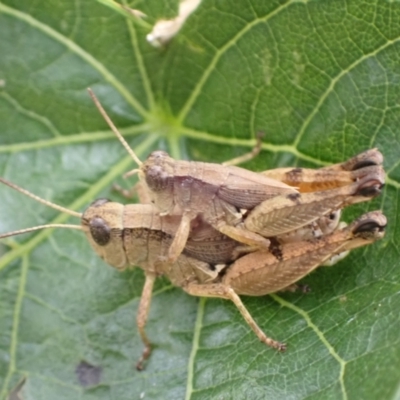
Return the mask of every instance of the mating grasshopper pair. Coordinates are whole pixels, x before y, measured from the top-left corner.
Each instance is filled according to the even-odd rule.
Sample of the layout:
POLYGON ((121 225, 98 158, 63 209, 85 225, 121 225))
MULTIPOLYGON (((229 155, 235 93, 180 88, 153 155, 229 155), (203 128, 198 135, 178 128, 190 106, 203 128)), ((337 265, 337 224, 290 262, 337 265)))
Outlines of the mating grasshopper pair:
MULTIPOLYGON (((381 153, 374 149, 357 156, 345 163, 317 170, 283 169, 255 173, 232 166, 175 161, 162 151, 153 152, 144 164, 140 162, 118 132, 95 98, 97 105, 111 127, 140 166, 139 173, 146 195, 153 204, 134 204, 124 205, 100 199, 92 203, 83 214, 61 208, 48 202, 41 201, 48 205, 81 218, 81 226, 66 226, 83 230, 95 251, 109 264, 120 270, 137 265, 145 271, 146 278, 137 316, 137 323, 145 348, 138 365, 139 370, 150 353, 151 346, 144 329, 148 315, 154 281, 157 276, 166 275, 173 283, 192 295, 227 298, 233 301, 247 322, 262 342, 283 351, 286 345, 265 336, 237 295, 261 295, 291 287, 303 276, 331 258, 348 250, 371 243, 383 236, 386 220, 381 212, 367 213, 347 227, 339 226, 340 210, 345 206, 368 200, 378 195, 384 182, 381 153)), ((14 232, 0 236, 4 237, 43 228, 43 226, 14 232)), ((36 197, 1 179, 5 183, 38 200, 36 197)))
MULTIPOLYGON (((163 219, 177 215, 181 217, 172 233, 168 235, 167 245, 152 254, 157 256, 149 266, 126 257, 126 267, 136 263, 145 269, 146 281, 138 314, 138 327, 146 347, 142 360, 150 353, 150 344, 143 330, 150 302, 151 290, 155 276, 161 274, 167 275, 173 283, 192 295, 228 298, 232 300, 261 341, 272 347, 283 350, 285 345, 266 336, 258 326, 239 298, 237 294, 260 295, 291 287, 294 283, 319 265, 353 248, 368 244, 382 237, 386 223, 385 217, 379 212, 367 214, 347 228, 339 228, 340 210, 346 206, 371 199, 378 195, 384 183, 385 175, 382 165, 383 158, 379 150, 373 149, 359 155, 344 163, 317 170, 281 169, 256 173, 230 165, 220 165, 196 162, 176 161, 163 151, 154 151, 143 164, 122 137, 94 95, 90 93, 97 107, 111 128, 140 168, 127 174, 138 173, 148 200, 156 206, 157 218, 163 219), (243 251, 249 254, 234 261, 243 251), (204 243, 204 228, 209 233, 204 243), (310 244, 306 241, 320 237, 310 244), (285 242, 297 242, 294 246, 285 242)), ((136 245, 126 243, 130 253, 136 245)), ((95 251, 99 253, 100 249, 91 241, 95 251)))

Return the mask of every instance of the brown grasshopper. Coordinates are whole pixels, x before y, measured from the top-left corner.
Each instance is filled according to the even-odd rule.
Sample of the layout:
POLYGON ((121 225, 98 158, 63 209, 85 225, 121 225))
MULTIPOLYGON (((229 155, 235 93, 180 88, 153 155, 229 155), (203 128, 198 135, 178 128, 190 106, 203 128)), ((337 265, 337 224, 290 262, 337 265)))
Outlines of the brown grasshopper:
MULTIPOLYGON (((313 223, 333 210, 342 208, 355 202, 366 201, 379 194, 384 182, 384 173, 378 159, 361 163, 349 162, 344 177, 348 184, 337 183, 332 172, 328 170, 332 189, 301 193, 294 187, 269 177, 268 173, 260 174, 236 167, 228 163, 224 165, 198 162, 176 161, 163 151, 153 151, 143 164, 118 131, 91 90, 88 91, 108 124, 140 168, 129 173, 138 173, 142 183, 148 190, 151 200, 155 204, 161 215, 170 215, 175 212, 181 213, 182 218, 168 252, 167 262, 174 262, 183 250, 190 233, 191 221, 199 216, 217 230, 233 239, 250 246, 267 250, 270 244, 269 237, 279 236, 313 223), (243 210, 248 210, 245 221, 243 221, 243 210), (349 169, 357 172, 349 173, 349 169)), ((241 162, 244 158, 238 158, 234 163, 241 162)))
MULTIPOLYGON (((191 295, 207 297, 217 297, 229 299, 234 303, 246 321, 261 341, 271 347, 284 352, 286 345, 268 337, 259 327, 240 299, 239 294, 258 296, 282 290, 292 289, 295 283, 317 267, 338 255, 358 247, 370 244, 383 237, 387 219, 379 210, 364 215, 348 226, 337 229, 330 227, 333 231, 317 239, 280 244, 275 241, 269 251, 258 251, 243 256, 232 263, 218 266, 202 264, 197 260, 181 254, 172 269, 170 263, 159 263, 156 251, 160 249, 160 237, 154 243, 154 249, 149 250, 148 257, 154 251, 152 263, 146 265, 144 260, 139 264, 146 272, 146 281, 139 308, 138 317, 139 330, 144 328, 144 324, 147 317, 153 283, 156 276, 160 274, 166 274, 173 284, 178 286, 191 295), (199 269, 206 273, 200 276, 199 269)), ((109 247, 103 242, 103 233, 93 235, 92 225, 95 225, 97 231, 96 210, 91 207, 81 216, 83 229, 96 252, 113 265, 117 263, 119 268, 126 268, 138 261, 130 259, 129 254, 134 248, 135 235, 129 234, 130 228, 117 227, 103 228, 109 247), (118 259, 114 258, 114 249, 121 240, 120 229, 126 232, 122 235, 125 246, 120 245, 121 249, 118 259), (114 241, 108 234, 115 230, 114 241), (110 250, 110 259, 107 255, 110 250)), ((143 330, 141 333, 146 349, 138 365, 150 355, 150 344, 143 330)), ((145 234, 148 245, 152 243, 150 236, 145 234)), ((139 228, 139 235, 143 236, 143 228, 139 228)), ((157 235, 161 235, 165 235, 165 231, 158 231, 157 235)), ((112 210, 116 204, 121 207, 118 203, 110 203, 112 210)))
MULTIPOLYGON (((384 217, 378 213, 368 215, 359 220, 348 228, 335 231, 339 220, 340 211, 333 212, 334 218, 325 217, 316 222, 321 231, 322 238, 307 241, 301 240, 310 234, 305 227, 299 232, 294 244, 272 241, 270 251, 260 251, 246 255, 233 262, 232 257, 233 250, 238 244, 200 220, 193 224, 191 235, 183 252, 174 264, 159 262, 159 256, 167 253, 174 234, 180 223, 180 216, 159 216, 152 205, 124 205, 101 199, 94 201, 83 214, 72 211, 41 199, 27 191, 1 178, 1 182, 45 204, 58 210, 80 218, 82 225, 44 225, 0 235, 1 238, 45 228, 58 227, 78 229, 83 230, 95 252, 109 264, 120 270, 136 265, 140 266, 145 272, 146 278, 137 314, 137 324, 145 349, 137 365, 138 369, 142 369, 142 363, 151 353, 151 344, 145 332, 145 327, 150 305, 154 280, 158 275, 166 275, 174 285, 181 287, 191 295, 228 298, 233 301, 251 328, 264 343, 280 350, 285 350, 285 345, 266 336, 259 327, 241 301, 237 294, 251 294, 256 281, 266 293, 292 286, 299 279, 322 263, 336 254, 360 246, 371 243, 383 235, 382 231, 385 224, 384 217), (269 279, 260 281, 264 274, 269 279)), ((260 295, 260 289, 256 289, 252 295, 260 295)), ((309 230, 314 233, 314 226, 309 226, 309 230)))
MULTIPOLYGON (((153 254, 153 261, 149 264, 137 264, 145 270, 146 278, 138 313, 138 324, 142 339, 145 344, 145 351, 137 366, 141 368, 141 362, 149 356, 151 347, 144 330, 149 308, 153 283, 156 276, 164 273, 174 285, 178 286, 191 295, 207 297, 217 297, 229 299, 234 303, 248 324, 262 342, 269 346, 282 351, 286 350, 286 345, 268 337, 260 328, 242 302, 238 294, 258 296, 282 290, 291 290, 297 281, 319 266, 340 255, 352 249, 370 244, 383 237, 386 224, 386 218, 379 210, 365 214, 348 226, 335 229, 334 226, 338 227, 338 220, 330 226, 331 232, 317 239, 280 244, 275 241, 269 251, 258 251, 243 256, 232 263, 223 265, 211 265, 181 254, 172 269, 170 264, 158 262, 157 253, 153 254), (199 274, 200 269, 204 274, 199 274)), ((103 251, 107 253, 107 248, 93 240, 93 233, 90 228, 93 223, 93 218, 89 214, 97 215, 90 206, 82 217, 82 227, 95 250, 99 255, 103 251)), ((133 248, 126 245, 126 261, 125 268, 131 266, 133 261, 129 260, 128 254, 133 248)), ((109 246, 110 256, 114 261, 113 246, 109 246)), ((160 248, 159 238, 153 245, 160 248)), ((110 263, 109 258, 103 254, 103 258, 110 263)), ((151 239, 146 234, 148 243, 152 243, 151 239)), ((151 258, 151 249, 147 255, 151 258)), ((138 228, 141 235, 143 229, 138 228)), ((131 242, 132 236, 126 241, 131 242)), ((212 240, 210 247, 215 244, 212 240)))

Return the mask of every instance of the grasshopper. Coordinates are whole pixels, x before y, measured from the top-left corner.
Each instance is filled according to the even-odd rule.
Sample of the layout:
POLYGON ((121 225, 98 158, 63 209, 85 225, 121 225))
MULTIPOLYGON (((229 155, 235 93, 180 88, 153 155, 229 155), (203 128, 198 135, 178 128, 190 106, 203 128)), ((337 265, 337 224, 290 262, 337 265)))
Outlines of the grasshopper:
MULTIPOLYGON (((218 266, 199 264, 199 260, 190 259, 182 254, 178 257, 178 263, 170 270, 170 264, 160 263, 154 258, 152 265, 162 265, 161 269, 150 271, 145 267, 146 279, 138 314, 138 329, 147 317, 151 294, 151 290, 156 274, 165 273, 174 285, 180 286, 185 292, 195 296, 224 298, 232 301, 260 340, 267 345, 282 351, 286 350, 286 345, 267 336, 260 328, 242 302, 239 295, 259 296, 282 290, 292 290, 297 281, 319 266, 352 249, 370 244, 383 237, 386 224, 386 218, 379 210, 365 214, 348 226, 336 229, 331 226, 332 232, 324 235, 318 239, 292 242, 281 244, 275 241, 269 251, 258 251, 243 256, 232 263, 218 266), (207 273, 202 276, 197 272, 199 268, 207 273), (145 312, 145 317, 140 313, 145 312), (146 289, 147 284, 151 288, 146 289), (163 269, 167 265, 167 270, 163 269)), ((150 343, 143 332, 142 338, 147 348, 138 364, 140 368, 143 360, 150 355, 150 343)), ((96 242, 91 244, 99 255, 104 245, 96 242)), ((127 261, 124 267, 131 265, 128 254, 130 247, 126 246, 126 257, 127 261)), ((85 216, 86 211, 82 217, 82 221, 90 221, 91 217, 85 216)), ((110 257, 114 257, 113 246, 110 246, 110 257)), ((92 241, 91 237, 84 228, 89 240, 92 241)), ((103 258, 109 261, 108 257, 103 254, 103 258)), ((87 222, 83 222, 83 226, 88 226, 87 222)), ((93 210, 89 209, 91 214, 93 210)))
POLYGON ((235 251, 238 243, 217 231, 200 219, 195 219, 192 223, 191 233, 183 252, 174 264, 161 262, 158 256, 167 253, 174 234, 180 225, 180 215, 160 216, 151 204, 136 204, 124 205, 103 199, 95 200, 83 214, 62 207, 44 200, 1 178, 1 182, 40 202, 58 210, 80 218, 81 225, 44 225, 0 235, 2 238, 46 228, 69 228, 82 230, 95 252, 109 264, 119 270, 137 265, 143 269, 146 277, 138 309, 137 318, 138 330, 145 347, 141 357, 137 364, 137 369, 142 369, 143 363, 151 354, 151 344, 145 332, 145 328, 150 306, 153 286, 156 276, 166 275, 174 285, 178 286, 191 295, 211 297, 220 297, 232 300, 246 321, 263 343, 282 351, 286 349, 285 345, 266 336, 254 320, 240 299, 239 294, 259 295, 283 289, 292 288, 296 281, 333 256, 353 248, 371 243, 383 236, 383 230, 386 223, 383 215, 378 212, 366 215, 347 228, 337 229, 341 210, 333 211, 330 216, 323 217, 314 224, 303 228, 286 240, 284 235, 277 241, 272 241, 269 251, 259 251, 245 255, 235 261, 235 251), (321 232, 317 236, 315 230, 321 232))
MULTIPOLYGON (((165 151, 153 151, 143 164, 121 135, 91 90, 89 88, 89 93, 103 117, 139 167, 128 174, 138 173, 140 181, 147 190, 152 201, 162 215, 170 215, 176 212, 181 214, 182 218, 168 252, 168 257, 162 259, 172 264, 183 250, 190 233, 191 221, 200 216, 215 229, 237 241, 253 247, 268 250, 270 243, 269 238, 288 233, 313 223, 333 210, 342 208, 348 205, 367 200, 379 194, 384 182, 384 173, 379 160, 367 156, 366 161, 348 162, 343 175, 345 182, 337 181, 335 168, 321 172, 329 177, 331 190, 311 191, 307 193, 301 193, 294 187, 281 181, 270 177, 267 173, 262 174, 235 167, 230 161, 224 165, 198 162, 179 161, 172 159, 165 151), (243 210, 248 210, 245 221, 243 221, 243 210), (356 172, 349 173, 350 168, 356 172)), ((234 160, 236 164, 249 157, 246 155, 234 160)), ((278 171, 281 178, 284 173, 278 171)))

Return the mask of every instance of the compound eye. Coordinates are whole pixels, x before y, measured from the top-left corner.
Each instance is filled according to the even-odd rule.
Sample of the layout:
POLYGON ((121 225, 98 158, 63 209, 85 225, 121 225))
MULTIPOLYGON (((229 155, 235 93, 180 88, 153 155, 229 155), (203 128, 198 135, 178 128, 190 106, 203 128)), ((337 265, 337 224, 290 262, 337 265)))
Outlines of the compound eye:
POLYGON ((100 207, 109 202, 110 202, 110 200, 105 198, 99 198, 101 199, 97 199, 92 202, 89 207, 100 207))
POLYGON ((90 220, 89 226, 90 232, 95 243, 99 245, 100 246, 104 246, 108 244, 110 240, 111 236, 111 231, 109 227, 105 221, 100 217, 95 217, 90 220))

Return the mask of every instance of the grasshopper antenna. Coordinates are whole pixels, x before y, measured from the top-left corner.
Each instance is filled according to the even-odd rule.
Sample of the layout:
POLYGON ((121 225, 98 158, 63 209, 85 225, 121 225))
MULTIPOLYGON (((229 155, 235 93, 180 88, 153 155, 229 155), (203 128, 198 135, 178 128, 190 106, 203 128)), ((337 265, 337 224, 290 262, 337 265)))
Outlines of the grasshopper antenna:
POLYGON ((78 212, 68 209, 43 199, 24 189, 15 184, 14 184, 7 180, 1 177, 0 178, 0 182, 25 195, 36 200, 36 201, 48 206, 61 212, 66 213, 72 216, 80 218, 82 217, 82 214, 78 212))
POLYGON ((43 225, 39 225, 34 227, 28 228, 23 229, 5 233, 4 234, 0 234, 0 239, 3 239, 9 237, 18 235, 35 231, 48 228, 62 228, 71 229, 82 230, 81 226, 79 225, 67 224, 47 224, 43 225))
MULTIPOLYGON (((0 182, 21 193, 35 200, 40 203, 64 213, 68 214, 75 217, 81 218, 82 214, 55 204, 49 201, 45 200, 22 188, 17 185, 12 183, 5 179, 0 177, 0 182)), ((48 228, 60 228, 75 229, 80 230, 82 229, 80 225, 58 224, 47 224, 15 231, 6 233, 0 235, 0 239, 21 234, 43 229, 48 228)))
MULTIPOLYGON (((144 163, 140 160, 129 145, 118 130, 100 103, 100 102, 92 90, 88 87, 88 91, 93 101, 101 114, 111 129, 125 148, 131 157, 136 163, 140 167, 144 163)), ((133 170, 129 172, 131 175, 135 173, 139 172, 139 170, 133 170)))

